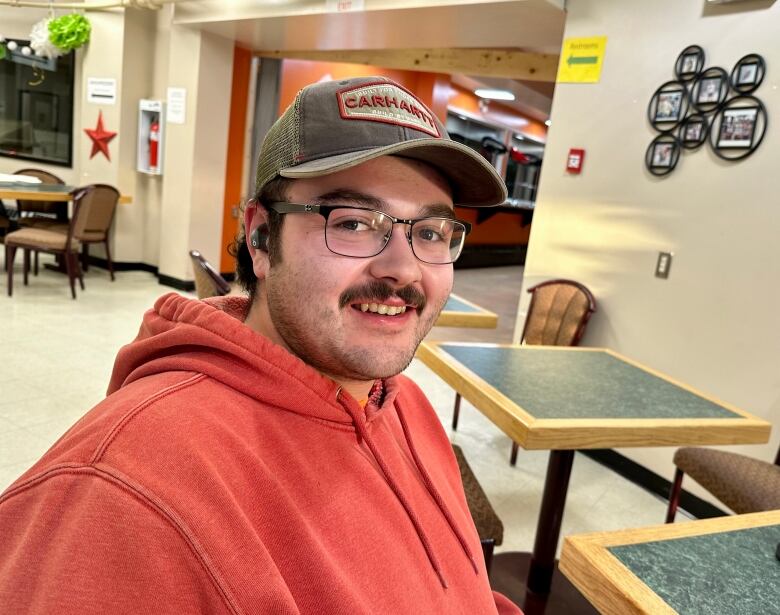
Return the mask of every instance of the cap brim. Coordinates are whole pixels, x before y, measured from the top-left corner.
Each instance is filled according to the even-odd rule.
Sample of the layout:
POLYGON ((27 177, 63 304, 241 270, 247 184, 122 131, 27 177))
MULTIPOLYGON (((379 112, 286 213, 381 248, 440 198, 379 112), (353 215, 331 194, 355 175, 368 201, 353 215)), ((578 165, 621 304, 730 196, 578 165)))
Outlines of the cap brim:
POLYGON ((308 178, 326 175, 353 167, 369 160, 388 155, 396 155, 426 162, 438 170, 449 182, 453 189, 453 201, 457 206, 476 207, 488 207, 502 204, 507 198, 507 191, 504 182, 490 163, 478 153, 466 145, 450 140, 424 138, 406 141, 388 146, 332 156, 306 162, 280 170, 279 175, 289 178, 308 178))

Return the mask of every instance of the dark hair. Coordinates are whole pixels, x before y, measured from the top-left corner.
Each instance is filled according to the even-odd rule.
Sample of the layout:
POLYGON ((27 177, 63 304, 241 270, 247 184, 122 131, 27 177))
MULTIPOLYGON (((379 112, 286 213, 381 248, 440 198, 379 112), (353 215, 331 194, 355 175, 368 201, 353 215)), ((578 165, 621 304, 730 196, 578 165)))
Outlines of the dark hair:
MULTIPOLYGON (((252 260, 247 245, 245 229, 243 229, 228 248, 229 253, 236 259, 236 279, 249 296, 251 302, 254 298, 257 288, 257 278, 254 272, 252 260)), ((283 221, 283 216, 272 210, 266 210, 268 214, 268 230, 269 234, 268 249, 268 256, 271 267, 277 265, 281 260, 281 252, 279 239, 283 221)), ((288 190, 292 180, 278 176, 266 184, 264 188, 255 198, 260 206, 264 203, 286 200, 288 190)))

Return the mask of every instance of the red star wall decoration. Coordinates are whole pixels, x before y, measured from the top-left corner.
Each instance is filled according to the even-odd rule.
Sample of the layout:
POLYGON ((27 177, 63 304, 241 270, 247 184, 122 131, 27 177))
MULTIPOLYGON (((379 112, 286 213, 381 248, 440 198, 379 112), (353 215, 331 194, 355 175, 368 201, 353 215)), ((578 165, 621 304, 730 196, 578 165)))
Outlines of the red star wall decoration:
POLYGON ((90 158, 91 160, 98 152, 102 152, 110 162, 110 155, 108 147, 108 144, 118 133, 105 130, 103 123, 102 111, 101 110, 97 121, 97 125, 95 129, 83 129, 92 141, 92 148, 90 158))

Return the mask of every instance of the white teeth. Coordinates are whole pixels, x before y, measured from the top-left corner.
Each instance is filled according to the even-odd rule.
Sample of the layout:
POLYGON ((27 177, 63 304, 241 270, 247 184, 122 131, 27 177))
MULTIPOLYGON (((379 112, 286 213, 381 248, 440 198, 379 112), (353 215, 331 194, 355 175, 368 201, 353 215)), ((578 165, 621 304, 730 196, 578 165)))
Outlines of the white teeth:
POLYGON ((391 315, 391 316, 404 313, 406 310, 406 306, 399 307, 373 303, 363 303, 359 305, 361 312, 365 312, 369 311, 383 315, 391 315))

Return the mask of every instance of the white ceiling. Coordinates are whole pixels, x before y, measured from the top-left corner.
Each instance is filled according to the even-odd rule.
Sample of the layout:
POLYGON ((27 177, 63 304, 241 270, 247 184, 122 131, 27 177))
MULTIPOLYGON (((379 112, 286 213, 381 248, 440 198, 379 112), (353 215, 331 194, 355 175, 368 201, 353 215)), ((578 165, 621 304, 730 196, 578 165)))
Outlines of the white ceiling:
MULTIPOLYGON (((559 0, 432 0, 423 4, 413 0, 365 0, 366 11, 334 13, 324 12, 325 0, 272 0, 264 3, 248 0, 207 0, 203 2, 186 2, 176 5, 174 23, 196 27, 239 42, 249 48, 259 50, 330 50, 456 48, 511 48, 558 55, 560 51, 565 22, 565 13, 559 0)), ((549 116, 553 84, 520 82, 514 80, 483 77, 479 75, 455 75, 452 81, 471 90, 481 86, 508 89, 515 94, 517 100, 507 105, 543 122, 549 116)))

